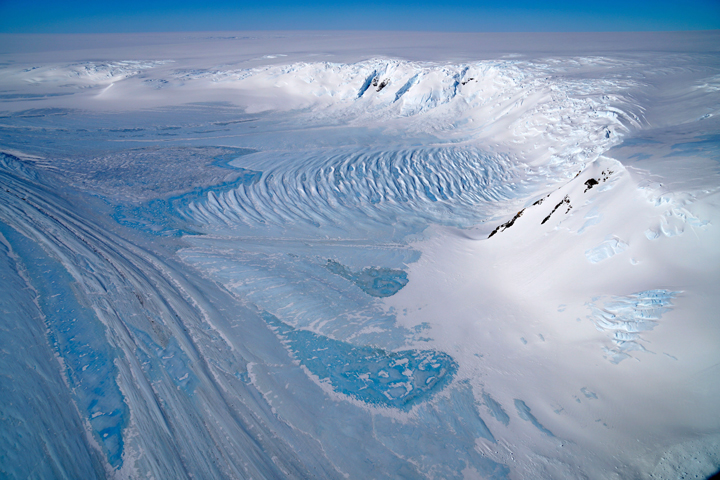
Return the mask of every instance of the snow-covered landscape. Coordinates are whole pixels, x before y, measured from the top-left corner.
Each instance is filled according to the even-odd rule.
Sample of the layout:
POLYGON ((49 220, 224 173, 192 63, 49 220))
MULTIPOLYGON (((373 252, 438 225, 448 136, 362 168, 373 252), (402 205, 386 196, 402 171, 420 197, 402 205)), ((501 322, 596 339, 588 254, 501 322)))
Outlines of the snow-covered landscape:
POLYGON ((199 478, 656 479, 709 478, 720 467, 720 32, 487 34, 305 32, 76 35, 0 35, 0 326, 0 475, 4 478, 199 478))

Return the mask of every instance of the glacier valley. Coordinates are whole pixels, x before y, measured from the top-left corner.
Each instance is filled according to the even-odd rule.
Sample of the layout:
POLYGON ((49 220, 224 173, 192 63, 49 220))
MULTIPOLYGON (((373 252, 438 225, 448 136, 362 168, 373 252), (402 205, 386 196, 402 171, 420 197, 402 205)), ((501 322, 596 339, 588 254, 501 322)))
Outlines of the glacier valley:
POLYGON ((0 35, 0 474, 3 478, 134 479, 416 478, 439 479, 654 479, 707 478, 720 470, 720 38, 719 32, 620 34, 457 34, 297 32, 221 33, 62 36, 0 35))

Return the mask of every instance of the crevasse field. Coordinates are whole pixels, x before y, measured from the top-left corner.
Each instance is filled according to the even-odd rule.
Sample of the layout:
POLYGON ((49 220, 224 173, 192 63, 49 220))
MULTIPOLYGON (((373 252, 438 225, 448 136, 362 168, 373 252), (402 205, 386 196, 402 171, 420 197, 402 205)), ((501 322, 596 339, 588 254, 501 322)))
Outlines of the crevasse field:
POLYGON ((641 479, 705 478, 720 469, 720 38, 719 32, 656 34, 529 34, 293 33, 283 32, 82 36, 0 36, 0 471, 2 478, 212 479, 216 478, 641 479))

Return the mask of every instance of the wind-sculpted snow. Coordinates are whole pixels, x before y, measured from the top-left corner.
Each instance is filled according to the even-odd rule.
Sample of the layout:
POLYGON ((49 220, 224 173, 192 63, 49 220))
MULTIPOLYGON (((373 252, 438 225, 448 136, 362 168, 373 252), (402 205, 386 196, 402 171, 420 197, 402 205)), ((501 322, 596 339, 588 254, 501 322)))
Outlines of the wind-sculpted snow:
MULTIPOLYGON (((0 330, 0 476, 12 478, 444 478, 593 478, 645 478, 661 456, 665 471, 684 471, 678 445, 693 438, 706 451, 718 442, 717 321, 717 187, 718 63, 710 54, 639 52, 628 44, 606 54, 469 55, 460 52, 430 61, 383 57, 383 49, 344 55, 318 35, 311 52, 298 52, 289 36, 258 47, 256 37, 229 36, 155 45, 146 50, 120 49, 90 60, 86 52, 0 56, 0 330), (223 53, 209 50, 219 41, 234 46, 223 53)), ((708 454, 698 473, 715 469, 708 454)))

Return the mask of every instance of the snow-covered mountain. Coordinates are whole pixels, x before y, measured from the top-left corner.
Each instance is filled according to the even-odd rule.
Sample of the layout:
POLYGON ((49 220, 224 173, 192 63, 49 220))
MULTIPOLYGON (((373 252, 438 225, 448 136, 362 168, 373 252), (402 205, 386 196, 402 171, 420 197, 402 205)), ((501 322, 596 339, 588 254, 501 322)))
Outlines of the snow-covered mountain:
POLYGON ((719 155, 720 69, 716 33, 529 37, 526 50, 516 48, 517 37, 437 36, 438 49, 407 47, 424 42, 411 34, 316 35, 92 38, 107 47, 94 51, 63 37, 7 42, 16 48, 0 55, 0 302, 3 312, 0 342, 0 473, 10 478, 661 478, 705 477, 720 469, 719 353, 720 257, 719 155))

